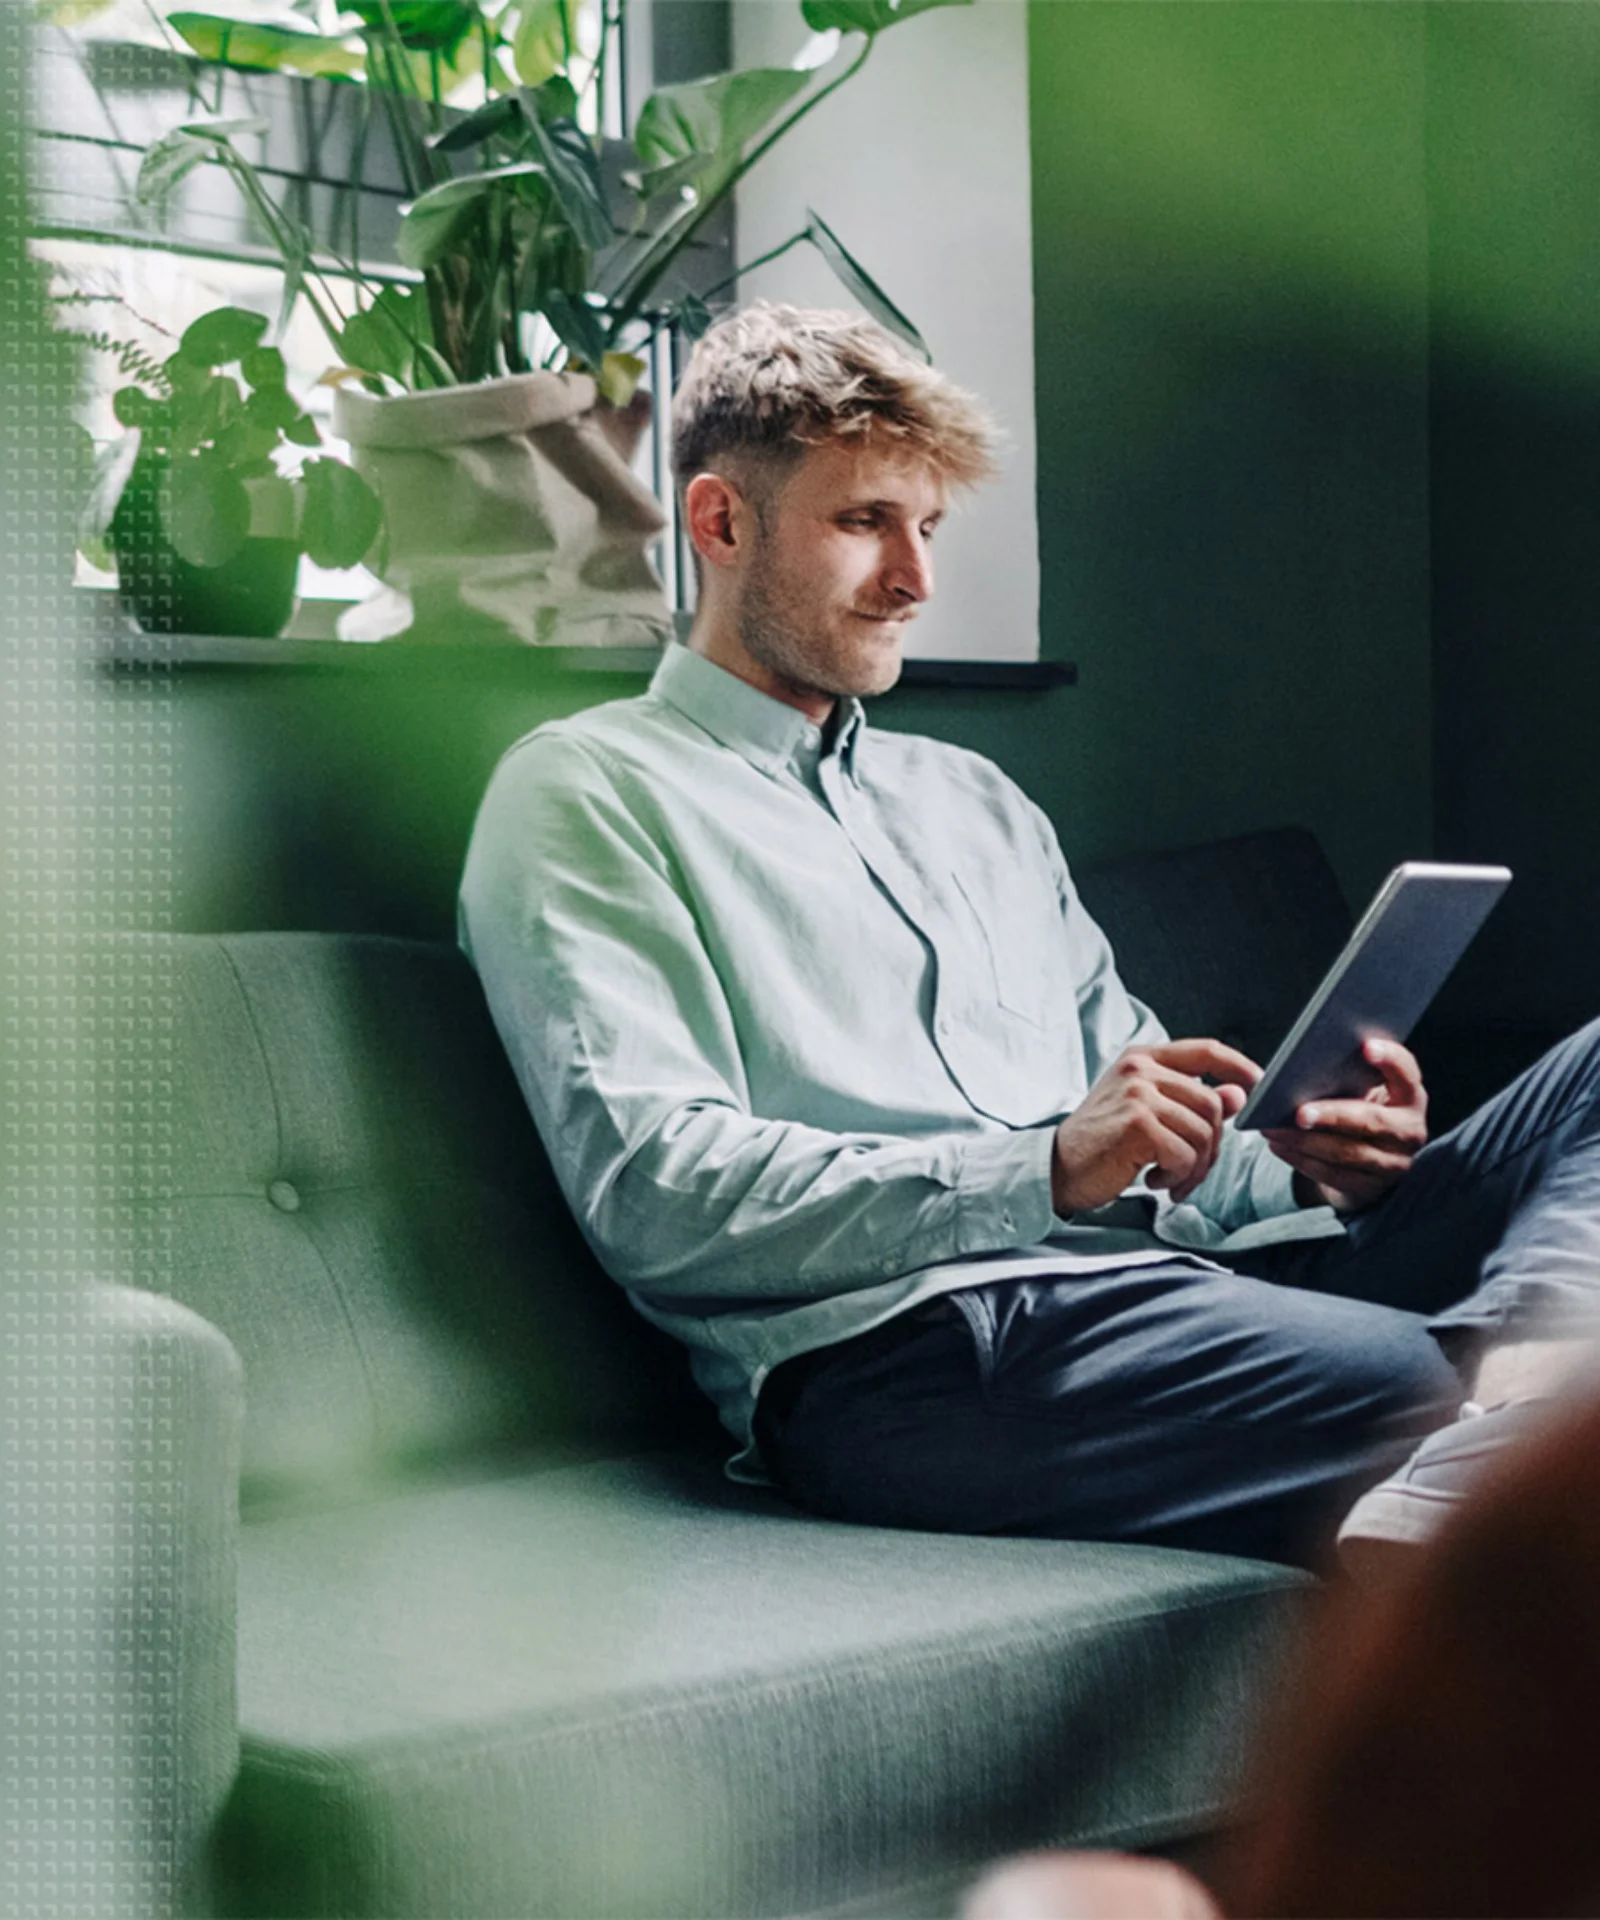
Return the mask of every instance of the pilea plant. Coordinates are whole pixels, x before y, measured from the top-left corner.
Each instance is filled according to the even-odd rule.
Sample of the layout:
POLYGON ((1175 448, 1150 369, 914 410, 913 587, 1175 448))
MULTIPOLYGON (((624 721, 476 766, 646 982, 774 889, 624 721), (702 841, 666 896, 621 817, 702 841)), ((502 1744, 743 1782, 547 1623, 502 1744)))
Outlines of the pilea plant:
POLYGON ((262 314, 224 306, 201 316, 184 332, 175 352, 158 366, 146 357, 139 381, 120 387, 112 397, 116 419, 129 431, 103 454, 84 531, 87 540, 109 536, 113 547, 125 548, 134 536, 134 506, 153 503, 159 533, 183 561, 197 568, 220 568, 237 555, 254 528, 293 543, 320 565, 338 569, 358 564, 378 535, 382 517, 378 498, 360 475, 342 461, 320 455, 303 459, 296 473, 281 472, 273 457, 281 448, 304 449, 320 445, 320 429, 289 392, 282 354, 261 342, 269 324, 262 314))

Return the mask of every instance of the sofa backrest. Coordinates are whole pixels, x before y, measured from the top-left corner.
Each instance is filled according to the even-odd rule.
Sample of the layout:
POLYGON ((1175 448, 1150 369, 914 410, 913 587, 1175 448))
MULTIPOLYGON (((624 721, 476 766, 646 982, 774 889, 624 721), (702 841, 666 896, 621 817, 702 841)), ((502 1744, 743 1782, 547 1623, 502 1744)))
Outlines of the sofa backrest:
MULTIPOLYGON (((719 1445, 714 1419, 690 1386, 682 1354, 634 1313, 574 1228, 468 965, 452 948, 365 935, 253 933, 142 940, 141 979, 167 969, 170 1059, 153 1062, 124 1104, 138 1118, 129 1178, 144 1285, 174 1294, 228 1334, 245 1362, 248 1404, 244 1491, 247 1501, 345 1492, 415 1468, 464 1463, 512 1448, 572 1444, 609 1450, 690 1440, 719 1445), (143 1116, 170 1074, 170 1125, 146 1125, 143 1116)), ((1264 1059, 1288 1025, 1349 925, 1339 890, 1314 838, 1292 830, 1116 863, 1081 876, 1083 898, 1110 935, 1127 981, 1176 1032, 1215 1033, 1264 1059)))
POLYGON ((710 1430, 674 1345, 643 1322, 595 1262, 573 1226, 493 1030, 475 976, 457 952, 441 946, 366 936, 259 933, 170 939, 174 1123, 145 1161, 139 1210, 145 1284, 175 1294, 230 1336, 246 1366, 245 1499, 345 1492, 386 1476, 521 1446, 659 1444, 710 1430))
POLYGON ((1347 938, 1352 924, 1339 884, 1316 837, 1302 828, 1283 828, 1243 835, 1180 850, 1123 858, 1084 871, 1077 879, 1084 904, 1109 937, 1124 984, 1158 1014, 1172 1036, 1220 1038, 1265 1065, 1347 938))

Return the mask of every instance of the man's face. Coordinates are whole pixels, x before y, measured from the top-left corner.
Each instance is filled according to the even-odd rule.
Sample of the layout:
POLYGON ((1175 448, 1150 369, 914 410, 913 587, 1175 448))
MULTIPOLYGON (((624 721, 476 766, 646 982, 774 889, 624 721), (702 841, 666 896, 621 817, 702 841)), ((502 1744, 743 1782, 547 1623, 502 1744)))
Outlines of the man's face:
POLYGON ((808 696, 870 695, 889 689, 899 677, 905 629, 934 587, 929 543, 946 507, 946 486, 929 467, 874 447, 832 444, 811 448, 761 503, 756 538, 739 585, 735 617, 744 649, 790 693, 808 696))

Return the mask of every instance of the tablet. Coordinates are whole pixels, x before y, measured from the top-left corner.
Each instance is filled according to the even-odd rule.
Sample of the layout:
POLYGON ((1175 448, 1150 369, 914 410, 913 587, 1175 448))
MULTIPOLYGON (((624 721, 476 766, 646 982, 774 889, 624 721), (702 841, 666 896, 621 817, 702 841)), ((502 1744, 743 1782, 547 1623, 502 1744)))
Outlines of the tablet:
POLYGON ((1243 1130, 1290 1127, 1300 1104, 1315 1099, 1360 1097, 1381 1081, 1381 1073, 1361 1055, 1363 1042, 1375 1037, 1404 1042, 1512 879, 1508 868, 1408 861, 1389 875, 1341 953, 1248 1097, 1234 1124, 1243 1130))

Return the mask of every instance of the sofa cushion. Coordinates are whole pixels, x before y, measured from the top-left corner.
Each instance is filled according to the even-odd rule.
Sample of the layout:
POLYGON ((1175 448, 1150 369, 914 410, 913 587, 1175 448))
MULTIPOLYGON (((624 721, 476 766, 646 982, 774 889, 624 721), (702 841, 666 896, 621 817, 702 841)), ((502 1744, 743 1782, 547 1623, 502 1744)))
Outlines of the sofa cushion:
POLYGON ((176 1295, 228 1334, 245 1362, 248 1415, 244 1469, 245 1498, 339 1488, 544 1437, 614 1446, 704 1423, 676 1348, 642 1322, 590 1255, 571 1221, 488 1017, 474 974, 452 949, 398 940, 309 934, 243 934, 159 942, 171 970, 174 1120, 130 1176, 144 1243, 141 1282, 176 1295))
POLYGON ((431 1916, 725 1915, 807 1911, 1046 1841, 1127 1844, 1198 1830, 1226 1804, 1277 1637, 1304 1581, 1284 1568, 1169 1550, 887 1531, 799 1518, 777 1498, 731 1487, 699 1461, 661 1456, 536 1471, 495 1483, 442 1485, 346 1510, 265 1520, 243 1530, 239 1646, 243 1764, 219 1849, 231 1910, 257 1914, 431 1916))

